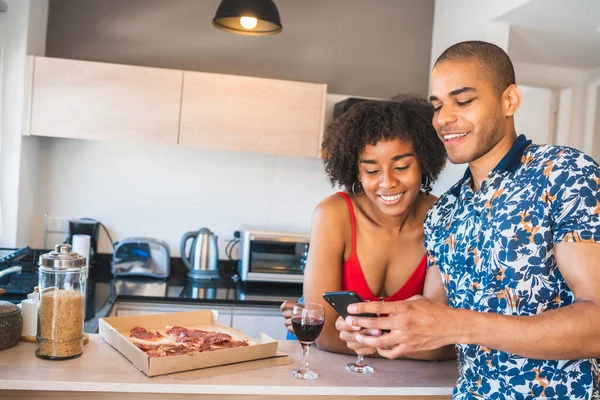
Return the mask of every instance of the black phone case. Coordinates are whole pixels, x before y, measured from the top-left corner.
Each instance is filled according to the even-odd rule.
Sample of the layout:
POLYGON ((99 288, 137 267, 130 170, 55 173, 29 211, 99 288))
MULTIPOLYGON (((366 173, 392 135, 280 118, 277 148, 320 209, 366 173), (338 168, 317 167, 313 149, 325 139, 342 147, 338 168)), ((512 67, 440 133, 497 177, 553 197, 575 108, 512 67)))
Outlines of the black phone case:
MULTIPOLYGON (((352 291, 342 291, 338 292, 325 292, 322 297, 327 301, 338 314, 344 318, 345 318, 349 315, 347 309, 348 305, 364 301, 359 295, 352 291)), ((351 314, 353 315, 363 317, 378 317, 378 315, 370 313, 364 313, 362 314, 351 314)))

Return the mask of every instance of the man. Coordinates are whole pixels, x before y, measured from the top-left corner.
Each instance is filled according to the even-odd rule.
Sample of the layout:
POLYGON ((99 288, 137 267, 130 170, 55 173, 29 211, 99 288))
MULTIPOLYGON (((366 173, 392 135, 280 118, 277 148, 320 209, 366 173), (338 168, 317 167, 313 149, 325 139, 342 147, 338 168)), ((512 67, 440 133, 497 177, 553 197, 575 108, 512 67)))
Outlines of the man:
POLYGON ((456 399, 488 398, 505 399, 590 399, 599 397, 597 359, 600 354, 600 168, 595 161, 577 150, 565 147, 533 145, 515 132, 514 115, 521 103, 521 93, 515 82, 513 66, 506 53, 490 43, 472 41, 457 44, 446 50, 435 63, 432 75, 430 100, 435 111, 433 124, 453 163, 469 163, 465 176, 435 203, 426 220, 425 238, 429 261, 425 288, 445 296, 446 303, 420 297, 397 303, 362 303, 347 307, 350 314, 367 313, 390 314, 387 318, 350 317, 338 320, 336 326, 349 347, 372 346, 384 357, 393 358, 426 351, 431 352, 455 343, 460 376, 454 391, 456 399), (392 331, 378 336, 368 336, 354 332, 364 328, 392 331))

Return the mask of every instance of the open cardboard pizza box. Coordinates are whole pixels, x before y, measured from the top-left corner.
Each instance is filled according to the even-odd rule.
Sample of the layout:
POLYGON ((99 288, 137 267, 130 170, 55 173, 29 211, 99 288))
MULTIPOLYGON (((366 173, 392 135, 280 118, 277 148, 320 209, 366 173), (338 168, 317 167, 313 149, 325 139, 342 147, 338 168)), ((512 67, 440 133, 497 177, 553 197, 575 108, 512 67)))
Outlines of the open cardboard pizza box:
POLYGON ((224 325, 217 324, 217 311, 213 310, 198 310, 200 311, 103 318, 99 319, 99 334, 105 341, 117 350, 133 363, 135 367, 150 377, 153 376, 255 360, 276 357, 278 342, 265 334, 259 339, 249 338, 241 332, 224 325), (190 329, 221 332, 231 335, 233 340, 248 340, 249 346, 214 350, 189 354, 160 357, 150 357, 129 340, 130 330, 138 325, 151 331, 157 331, 166 336, 165 326, 180 326, 190 329))

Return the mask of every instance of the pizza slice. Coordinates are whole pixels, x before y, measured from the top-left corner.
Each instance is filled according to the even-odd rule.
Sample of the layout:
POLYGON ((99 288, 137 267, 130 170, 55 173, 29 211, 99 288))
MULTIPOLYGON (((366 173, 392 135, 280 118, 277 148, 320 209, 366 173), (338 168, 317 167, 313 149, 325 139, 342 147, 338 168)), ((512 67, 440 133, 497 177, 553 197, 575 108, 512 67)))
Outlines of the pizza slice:
POLYGON ((210 348, 213 350, 229 348, 245 347, 250 345, 249 344, 247 340, 240 341, 234 340, 226 340, 228 341, 224 341, 210 345, 210 348))
POLYGON ((142 350, 147 353, 149 357, 161 357, 217 350, 221 349, 242 347, 249 346, 248 340, 234 340, 231 335, 221 332, 190 329, 179 326, 165 326, 167 336, 161 335, 158 331, 152 332, 142 327, 136 326, 131 330, 129 340, 142 350))
POLYGON ((139 326, 135 326, 130 332, 129 340, 137 345, 139 344, 147 346, 154 346, 164 344, 171 344, 174 342, 172 340, 162 335, 158 331, 151 332, 144 328, 139 326))
POLYGON ((144 345, 136 344, 138 347, 148 354, 149 357, 160 357, 178 355, 189 354, 190 350, 187 346, 183 346, 178 344, 165 344, 153 346, 148 346, 144 345))

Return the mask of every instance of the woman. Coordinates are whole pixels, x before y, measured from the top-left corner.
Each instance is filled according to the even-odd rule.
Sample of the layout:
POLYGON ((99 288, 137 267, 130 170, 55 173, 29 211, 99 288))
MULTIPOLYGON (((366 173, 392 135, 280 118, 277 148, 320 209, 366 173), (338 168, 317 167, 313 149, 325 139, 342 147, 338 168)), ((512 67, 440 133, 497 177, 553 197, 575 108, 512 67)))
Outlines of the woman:
MULTIPOLYGON (((429 194, 446 161, 445 149, 431 124, 433 111, 431 105, 424 100, 409 98, 399 101, 370 101, 357 104, 331 125, 324 143, 326 172, 331 183, 342 187, 346 190, 329 196, 319 203, 313 213, 309 252, 305 271, 303 291, 305 302, 321 303, 325 310, 325 326, 316 343, 321 350, 351 354, 371 354, 375 349, 349 348, 339 337, 334 325, 338 315, 321 297, 325 291, 353 290, 366 301, 397 301, 424 293, 426 266, 423 225, 426 214, 436 198, 429 194)), ((290 331, 292 301, 286 301, 282 306, 286 325, 290 331)))

